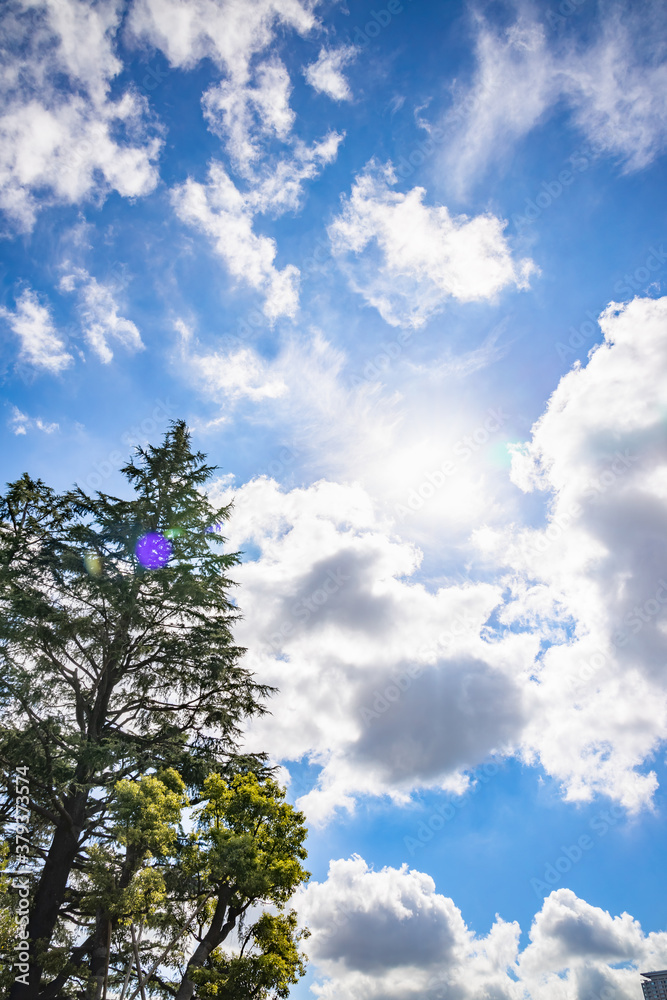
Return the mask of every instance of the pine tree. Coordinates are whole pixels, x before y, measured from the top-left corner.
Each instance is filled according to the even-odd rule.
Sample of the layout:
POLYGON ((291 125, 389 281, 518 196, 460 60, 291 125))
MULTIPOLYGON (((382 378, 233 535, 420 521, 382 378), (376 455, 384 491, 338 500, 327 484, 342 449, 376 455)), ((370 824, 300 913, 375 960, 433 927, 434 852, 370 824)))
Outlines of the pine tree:
POLYGON ((0 758, 6 787, 0 817, 6 825, 13 812, 16 768, 29 766, 31 820, 29 831, 33 887, 29 929, 31 945, 29 974, 12 985, 11 1000, 46 1000, 70 994, 59 992, 73 970, 87 968, 90 979, 99 985, 108 956, 108 923, 99 920, 83 942, 74 943, 71 926, 80 917, 84 894, 79 878, 90 865, 90 851, 112 821, 119 782, 173 769, 187 787, 200 788, 210 772, 223 773, 235 751, 241 720, 264 710, 262 701, 269 692, 240 663, 243 650, 235 646, 231 630, 238 613, 230 597, 229 571, 238 561, 238 555, 223 552, 224 538, 214 529, 229 517, 230 506, 214 509, 203 489, 215 472, 201 453, 192 453, 189 433, 183 422, 173 423, 161 446, 142 448, 122 471, 134 493, 126 499, 98 492, 91 496, 78 488, 60 495, 27 475, 10 485, 0 501, 0 705, 0 758))

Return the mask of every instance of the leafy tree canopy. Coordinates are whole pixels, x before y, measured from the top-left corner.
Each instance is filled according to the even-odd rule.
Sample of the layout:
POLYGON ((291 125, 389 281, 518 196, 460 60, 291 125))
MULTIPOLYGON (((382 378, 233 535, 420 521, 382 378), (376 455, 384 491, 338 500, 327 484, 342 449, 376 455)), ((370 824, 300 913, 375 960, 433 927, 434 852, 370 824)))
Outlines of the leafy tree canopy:
MULTIPOLYGON (((231 631, 238 614, 228 574, 240 557, 227 551, 219 527, 229 518, 230 506, 213 507, 205 489, 216 470, 192 447, 186 425, 175 421, 161 445, 144 448, 122 469, 130 488, 129 499, 75 488, 62 494, 25 474, 0 497, 0 763, 3 775, 0 821, 8 831, 16 805, 16 769, 29 765, 30 815, 22 851, 11 837, 10 868, 18 862, 31 869, 30 969, 8 988, 12 1000, 102 996, 112 980, 128 975, 126 987, 167 996, 264 996, 282 989, 299 970, 296 924, 283 907, 303 878, 303 817, 287 805, 260 757, 242 757, 237 749, 243 719, 262 711, 269 691, 243 665, 231 631), (220 945, 261 901, 275 908, 250 925, 236 955, 221 954, 220 945), (148 984, 138 981, 144 975, 159 958, 148 984)), ((6 923, 0 924, 0 945, 5 949, 6 923)))

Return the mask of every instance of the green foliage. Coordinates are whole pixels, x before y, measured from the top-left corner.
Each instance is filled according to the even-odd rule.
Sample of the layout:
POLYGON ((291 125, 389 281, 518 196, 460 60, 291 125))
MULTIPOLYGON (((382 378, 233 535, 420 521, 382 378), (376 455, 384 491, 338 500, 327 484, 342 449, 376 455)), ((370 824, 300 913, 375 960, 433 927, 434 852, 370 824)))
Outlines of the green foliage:
MULTIPOLYGON (((168 949, 147 993, 169 995, 159 980, 165 968, 181 976, 193 938, 197 942, 188 969, 210 969, 226 959, 216 950, 252 906, 263 903, 282 909, 304 878, 303 817, 289 806, 258 758, 235 755, 243 719, 263 711, 270 688, 257 682, 240 661, 244 651, 235 645, 232 630, 239 612, 229 595, 238 554, 225 552, 225 538, 209 528, 228 519, 231 506, 214 507, 204 489, 215 471, 202 454, 191 450, 188 429, 177 421, 159 446, 140 449, 124 469, 129 495, 87 494, 77 487, 61 495, 26 474, 0 496, 0 761, 3 777, 0 822, 5 827, 14 813, 16 768, 29 765, 30 819, 28 834, 34 888, 31 911, 31 998, 46 987, 52 998, 96 995, 105 977, 113 988, 121 987, 130 952, 128 928, 148 928, 139 948, 145 971, 168 949), (172 549, 168 563, 157 571, 145 568, 136 557, 136 542, 148 531, 168 536, 172 549)), ((263 923, 252 940, 253 956, 284 954, 283 979, 300 966, 288 946, 299 938, 289 921, 271 938, 263 923)), ((0 918, 0 950, 7 955, 7 923, 0 918)), ((0 896, 7 891, 0 869, 0 896)), ((20 861, 9 852, 10 867, 20 861)))
POLYGON ((155 775, 146 775, 134 782, 124 779, 116 783, 114 800, 111 805, 111 814, 116 821, 112 833, 119 843, 141 854, 164 855, 172 848, 175 842, 177 830, 174 824, 178 824, 183 806, 188 803, 183 780, 173 768, 168 768, 155 775))
POLYGON ((242 952, 238 954, 226 954, 217 948, 213 953, 209 967, 196 970, 191 975, 197 987, 197 997, 203 1000, 238 1000, 251 997, 260 1000, 277 997, 288 998, 290 985, 296 984, 305 973, 304 955, 299 952, 299 942, 308 936, 308 931, 297 932, 297 919, 294 911, 277 915, 265 913, 255 922, 246 936, 242 952))
MULTIPOLYGON (((300 863, 307 856, 303 845, 306 835, 303 814, 284 801, 284 792, 272 778, 245 771, 226 781, 218 772, 208 775, 200 791, 200 804, 191 815, 194 827, 188 836, 175 834, 188 804, 180 778, 174 769, 133 782, 119 781, 111 810, 117 821, 114 843, 91 850, 86 874, 87 891, 80 908, 92 914, 101 907, 117 931, 110 959, 111 983, 120 983, 127 954, 129 925, 142 923, 152 929, 150 944, 144 943, 142 964, 150 966, 197 911, 203 923, 199 932, 190 927, 199 943, 208 938, 214 943, 205 961, 191 970, 198 997, 286 997, 288 988, 304 971, 304 958, 298 950, 304 932, 297 932, 296 914, 282 912, 297 887, 310 876, 300 863), (264 912, 246 932, 241 931, 244 916, 251 907, 271 905, 277 912, 264 912), (224 953, 219 946, 235 929, 242 936, 240 953, 224 953), (217 913, 219 930, 212 932, 217 913)), ((178 978, 184 956, 177 946, 162 960, 162 984, 167 970, 178 978)), ((166 987, 155 980, 150 987, 159 993, 166 987)))
POLYGON ((299 884, 310 876, 299 863, 308 856, 302 845, 306 835, 303 815, 284 801, 284 793, 272 779, 259 780, 254 773, 236 775, 228 784, 217 774, 209 775, 204 784, 204 794, 207 800, 199 813, 198 858, 199 871, 205 870, 213 883, 230 885, 233 899, 263 899, 280 906, 286 902, 299 884))

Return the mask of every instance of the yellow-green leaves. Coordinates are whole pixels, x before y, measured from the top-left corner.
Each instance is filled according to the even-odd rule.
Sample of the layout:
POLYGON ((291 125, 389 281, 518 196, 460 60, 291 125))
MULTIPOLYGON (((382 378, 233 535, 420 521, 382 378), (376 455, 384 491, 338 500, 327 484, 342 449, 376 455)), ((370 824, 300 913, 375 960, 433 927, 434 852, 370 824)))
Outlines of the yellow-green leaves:
POLYGON ((234 955, 227 954, 218 949, 212 954, 207 968, 201 968, 192 972, 192 978, 197 986, 197 997, 203 1000, 244 1000, 251 997, 260 1000, 269 996, 285 998, 289 995, 289 989, 305 972, 305 957, 299 950, 299 941, 308 936, 308 932, 297 932, 297 918, 292 910, 289 914, 272 914, 264 913, 245 935, 242 953, 234 955))
POLYGON ((172 767, 154 775, 145 775, 137 781, 122 780, 116 784, 111 810, 116 819, 115 832, 119 843, 141 854, 166 855, 174 845, 182 810, 187 803, 184 782, 172 767))
POLYGON ((88 850, 87 871, 81 903, 84 912, 94 913, 101 907, 114 922, 125 924, 137 918, 150 918, 164 905, 167 895, 163 865, 173 855, 182 811, 187 802, 184 783, 174 768, 153 775, 145 775, 135 782, 125 779, 117 782, 110 808, 115 823, 112 829, 112 838, 108 843, 91 845, 88 850), (159 867, 151 863, 155 858, 163 863, 159 867))
POLYGON ((198 845, 202 860, 213 882, 227 884, 239 899, 270 901, 278 905, 284 904, 299 884, 310 876, 299 863, 307 856, 303 844, 306 837, 303 814, 284 801, 284 791, 270 778, 260 780, 253 772, 237 775, 228 783, 217 774, 209 775, 204 784, 205 805, 200 809, 198 819, 198 845))

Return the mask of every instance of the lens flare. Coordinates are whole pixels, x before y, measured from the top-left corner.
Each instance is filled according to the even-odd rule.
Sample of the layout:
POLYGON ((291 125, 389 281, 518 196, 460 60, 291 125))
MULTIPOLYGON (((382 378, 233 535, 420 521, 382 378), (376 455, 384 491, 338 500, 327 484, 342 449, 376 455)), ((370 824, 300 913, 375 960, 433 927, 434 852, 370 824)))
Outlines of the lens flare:
POLYGON ((135 553, 140 564, 146 568, 152 570, 162 568, 167 565, 172 553, 172 547, 168 539, 158 532, 149 532, 139 538, 136 544, 135 553))
POLYGON ((84 554, 84 564, 86 569, 90 576, 96 577, 101 575, 103 566, 102 559, 100 555, 92 549, 84 554))

